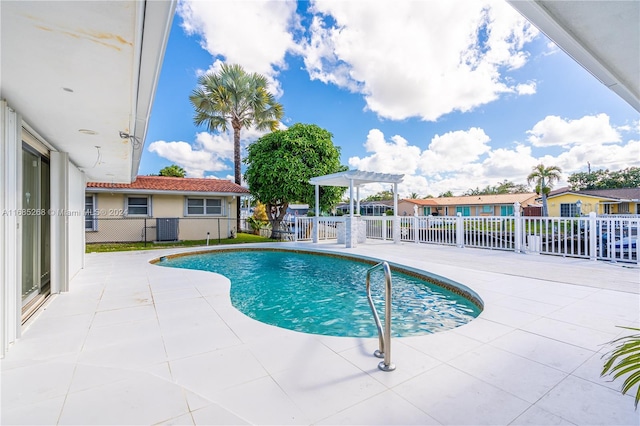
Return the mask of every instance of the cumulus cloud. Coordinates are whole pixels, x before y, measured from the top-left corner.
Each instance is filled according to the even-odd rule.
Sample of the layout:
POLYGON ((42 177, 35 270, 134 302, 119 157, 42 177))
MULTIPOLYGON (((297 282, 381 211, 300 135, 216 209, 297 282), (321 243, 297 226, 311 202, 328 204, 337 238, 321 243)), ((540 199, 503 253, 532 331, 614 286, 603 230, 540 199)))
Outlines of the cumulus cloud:
POLYGON ((373 171, 383 173, 391 173, 414 174, 417 168, 420 155, 420 148, 416 146, 409 146, 407 140, 397 135, 392 137, 390 141, 386 141, 383 133, 377 129, 371 129, 364 144, 366 151, 373 154, 365 158, 353 157, 348 160, 350 166, 363 171, 373 171))
MULTIPOLYGON (((194 142, 190 143, 182 141, 155 141, 149 144, 148 150, 184 168, 188 177, 203 177, 206 172, 218 172, 226 170, 233 170, 233 157, 234 153, 233 136, 231 132, 211 134, 207 132, 201 132, 196 134, 194 142)), ((251 128, 241 131, 241 146, 242 150, 249 143, 256 140, 267 132, 251 128)), ((231 173, 231 180, 235 179, 231 173)))
POLYGON ((301 47, 306 68, 312 78, 363 94, 368 108, 382 117, 397 120, 412 117, 433 120, 453 111, 468 111, 495 100, 503 93, 530 94, 536 87, 530 82, 522 86, 512 85, 503 77, 504 72, 522 67, 527 62, 527 55, 522 49, 523 45, 533 39, 539 32, 505 2, 454 0, 443 2, 389 1, 368 1, 365 7, 358 1, 339 2, 328 0, 317 0, 313 5, 314 16, 308 39, 301 47))
POLYGON ((620 142, 621 138, 619 132, 610 124, 610 120, 607 114, 602 113, 595 116, 585 116, 577 120, 566 119, 556 116, 548 116, 534 125, 532 129, 528 131, 529 137, 528 139, 531 144, 538 147, 561 146, 566 148, 576 144, 592 144, 596 145, 620 142))
MULTIPOLYGON (((198 35, 201 39, 201 46, 215 58, 221 55, 226 63, 239 63, 249 72, 257 72, 269 78, 271 83, 270 87, 277 95, 281 94, 281 88, 276 78, 278 71, 286 68, 285 56, 288 51, 296 49, 293 34, 300 29, 299 18, 295 12, 297 4, 295 0, 253 1, 182 1, 178 4, 177 13, 182 19, 182 26, 187 34, 198 35)), ((210 69, 216 70, 215 63, 210 69)))
POLYGON ((480 156, 487 153, 490 149, 488 143, 491 139, 485 133, 483 129, 474 127, 466 131, 461 130, 448 132, 442 135, 435 135, 429 145, 427 150, 422 153, 421 158, 421 169, 425 174, 430 175, 441 172, 458 170, 479 159, 480 156))

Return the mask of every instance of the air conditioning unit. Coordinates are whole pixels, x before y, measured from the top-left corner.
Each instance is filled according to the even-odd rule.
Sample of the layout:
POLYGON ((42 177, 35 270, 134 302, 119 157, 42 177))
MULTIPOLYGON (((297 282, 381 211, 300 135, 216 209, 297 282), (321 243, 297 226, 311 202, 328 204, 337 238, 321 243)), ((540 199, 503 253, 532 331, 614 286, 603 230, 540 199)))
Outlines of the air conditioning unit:
POLYGON ((178 230, 179 218, 156 218, 156 225, 157 241, 178 241, 178 230))

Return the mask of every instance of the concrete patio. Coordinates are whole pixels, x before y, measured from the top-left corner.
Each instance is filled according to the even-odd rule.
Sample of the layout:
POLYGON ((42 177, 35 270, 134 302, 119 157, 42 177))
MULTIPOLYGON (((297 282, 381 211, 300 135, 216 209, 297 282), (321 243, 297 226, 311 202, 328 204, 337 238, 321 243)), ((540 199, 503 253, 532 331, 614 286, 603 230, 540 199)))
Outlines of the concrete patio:
POLYGON ((308 335, 274 327, 249 319, 230 305, 228 279, 211 273, 159 267, 148 263, 151 258, 187 250, 160 250, 86 255, 86 266, 71 282, 71 292, 53 296, 1 362, 1 424, 296 424, 591 425, 639 425, 640 415, 634 409, 632 396, 619 394, 620 384, 599 377, 607 342, 626 333, 616 326, 640 326, 640 270, 637 266, 564 258, 441 246, 368 242, 350 250, 334 244, 284 243, 276 245, 363 255, 423 269, 464 284, 479 294, 486 306, 479 318, 457 329, 424 336, 393 339, 392 356, 398 370, 388 373, 377 369, 378 359, 371 356, 378 340, 308 335))

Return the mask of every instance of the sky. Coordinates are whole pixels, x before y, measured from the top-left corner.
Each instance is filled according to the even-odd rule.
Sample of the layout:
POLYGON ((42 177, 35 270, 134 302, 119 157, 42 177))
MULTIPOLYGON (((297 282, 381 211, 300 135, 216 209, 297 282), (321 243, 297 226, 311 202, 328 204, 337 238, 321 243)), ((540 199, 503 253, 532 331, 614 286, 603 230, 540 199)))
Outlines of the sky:
MULTIPOLYGON (((640 166, 640 114, 564 53, 503 0, 319 0, 313 1, 185 0, 178 3, 150 119, 139 175, 156 174, 166 165, 176 164, 186 169, 188 177, 233 179, 233 138, 231 133, 211 133, 193 124, 194 110, 188 98, 203 73, 217 71, 222 63, 239 64, 248 72, 257 72, 268 78, 270 90, 284 107, 281 129, 296 123, 315 124, 332 133, 334 145, 340 148, 342 163, 352 169, 405 175, 397 190, 401 197, 437 195, 450 191, 455 195, 507 180, 525 185, 527 176, 537 164, 560 166, 563 178, 555 187, 563 186, 572 173, 603 169, 616 170, 640 166)), ((241 142, 243 149, 264 134, 254 129, 242 129, 241 142)), ((369 184, 361 190, 362 197, 390 189, 381 184, 369 184)))

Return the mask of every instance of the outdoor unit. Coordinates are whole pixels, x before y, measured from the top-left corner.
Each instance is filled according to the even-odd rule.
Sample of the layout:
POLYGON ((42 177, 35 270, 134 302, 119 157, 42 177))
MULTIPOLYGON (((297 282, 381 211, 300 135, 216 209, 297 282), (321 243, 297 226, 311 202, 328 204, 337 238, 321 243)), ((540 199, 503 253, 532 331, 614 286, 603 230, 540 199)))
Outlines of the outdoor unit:
POLYGON ((178 224, 179 218, 157 218, 156 223, 157 241, 178 241, 178 224))

